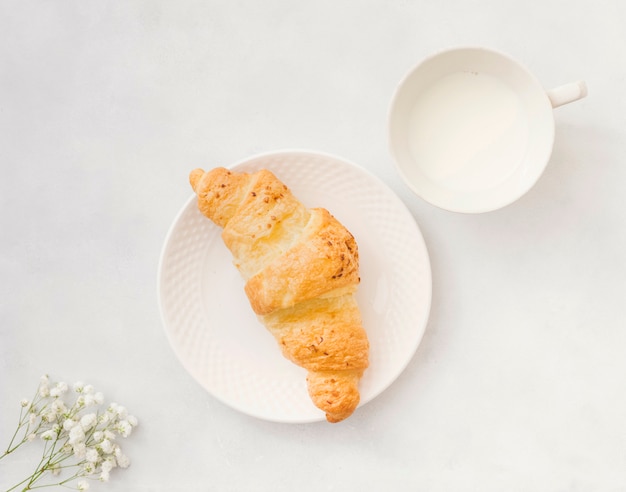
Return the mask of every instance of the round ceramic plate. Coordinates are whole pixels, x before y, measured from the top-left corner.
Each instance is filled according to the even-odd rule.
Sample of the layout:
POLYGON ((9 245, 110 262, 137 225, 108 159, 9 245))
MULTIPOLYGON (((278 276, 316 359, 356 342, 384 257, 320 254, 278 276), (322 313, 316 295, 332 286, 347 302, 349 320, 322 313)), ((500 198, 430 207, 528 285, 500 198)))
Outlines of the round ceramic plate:
MULTIPOLYGON (((224 403, 246 414, 272 421, 299 423, 323 420, 325 415, 311 403, 306 388, 306 371, 283 357, 275 340, 253 314, 243 289, 244 283, 220 237, 222 230, 197 211, 195 194, 181 210, 170 229, 162 251, 159 268, 158 289, 162 319, 169 340, 177 356, 190 374, 209 392, 224 403)), ((431 303, 431 274, 429 258, 420 230, 407 208, 389 188, 375 177, 353 164, 329 155, 303 151, 282 151, 253 157, 231 167, 236 170, 250 172, 263 168, 271 170, 307 207, 325 207, 351 231, 359 247, 361 281, 357 297, 370 343, 370 365, 360 382, 361 405, 370 401, 384 390, 398 377, 414 354, 425 330, 431 303)))

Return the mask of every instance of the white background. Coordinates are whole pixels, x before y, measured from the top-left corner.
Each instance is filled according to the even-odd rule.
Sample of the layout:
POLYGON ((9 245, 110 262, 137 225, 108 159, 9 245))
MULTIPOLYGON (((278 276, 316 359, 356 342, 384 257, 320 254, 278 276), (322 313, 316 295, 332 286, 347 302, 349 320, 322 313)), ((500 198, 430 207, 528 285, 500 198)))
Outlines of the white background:
MULTIPOLYGON (((133 463, 127 471, 114 470, 109 485, 92 484, 92 490, 135 491, 279 491, 361 490, 593 492, 626 490, 626 107, 626 4, 617 0, 313 1, 1 0, 0 17, 0 446, 8 442, 19 413, 19 400, 33 392, 43 372, 57 380, 89 382, 139 417, 140 427, 124 445, 133 463), (170 224, 190 194, 186 176, 191 168, 229 165, 249 155, 283 148, 305 148, 336 154, 376 174, 402 198, 418 222, 430 251, 433 274, 433 304, 425 338, 406 370, 389 389, 342 424, 287 425, 261 421, 225 407, 193 381, 173 354, 162 328, 155 291, 159 254, 170 224), (475 216, 441 211, 412 195, 396 173, 386 145, 386 114, 395 85, 413 65, 436 50, 465 44, 488 46, 510 54, 532 70, 547 89, 577 79, 587 80, 589 98, 555 110, 556 138, 553 158, 538 185, 519 201, 499 211, 475 216)), ((30 466, 36 448, 0 461, 0 488, 9 488, 30 466)))

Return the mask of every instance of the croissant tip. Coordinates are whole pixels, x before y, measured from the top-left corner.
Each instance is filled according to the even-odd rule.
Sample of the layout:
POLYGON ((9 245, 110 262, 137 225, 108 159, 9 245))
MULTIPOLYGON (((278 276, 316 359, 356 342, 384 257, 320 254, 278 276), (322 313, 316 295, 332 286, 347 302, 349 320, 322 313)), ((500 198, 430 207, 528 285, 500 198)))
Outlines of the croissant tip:
POLYGON ((189 181, 191 186, 194 191, 196 191, 197 185, 202 177, 205 173, 203 169, 199 168, 192 170, 189 176, 189 181))

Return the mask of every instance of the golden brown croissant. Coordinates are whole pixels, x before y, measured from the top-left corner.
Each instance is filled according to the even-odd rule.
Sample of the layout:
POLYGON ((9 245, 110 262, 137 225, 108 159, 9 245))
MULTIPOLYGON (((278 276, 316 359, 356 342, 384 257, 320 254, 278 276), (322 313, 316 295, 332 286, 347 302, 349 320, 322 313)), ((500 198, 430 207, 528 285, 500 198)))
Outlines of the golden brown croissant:
POLYGON ((223 229, 222 238, 233 255, 234 263, 246 281, 245 290, 251 305, 260 320, 275 337, 285 357, 308 371, 307 384, 310 397, 316 406, 325 412, 328 422, 339 422, 352 414, 360 400, 358 383, 368 364, 369 344, 355 296, 359 281, 357 245, 352 235, 327 210, 320 208, 308 209, 294 197, 290 190, 267 169, 250 174, 233 172, 223 168, 216 168, 208 172, 198 168, 190 173, 190 183, 198 197, 198 206, 201 212, 223 229))

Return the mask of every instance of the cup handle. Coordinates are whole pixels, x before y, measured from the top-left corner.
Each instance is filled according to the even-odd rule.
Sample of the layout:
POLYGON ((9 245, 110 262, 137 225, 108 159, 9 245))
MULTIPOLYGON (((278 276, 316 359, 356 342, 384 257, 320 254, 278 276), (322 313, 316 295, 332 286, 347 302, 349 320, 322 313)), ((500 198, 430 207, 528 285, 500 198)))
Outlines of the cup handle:
POLYGON ((555 108, 581 99, 587 96, 588 92, 586 83, 583 81, 578 81, 559 86, 547 91, 547 95, 553 108, 555 108))

